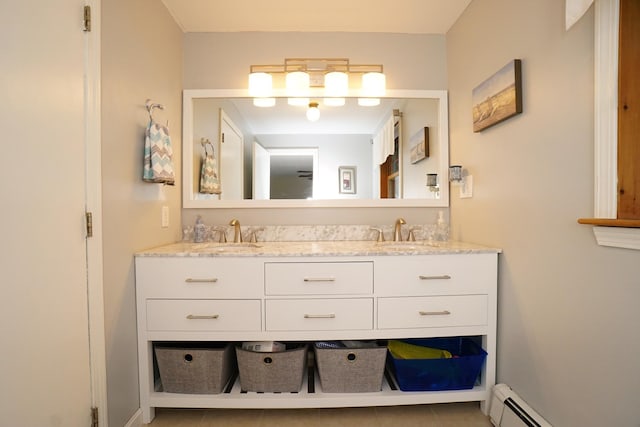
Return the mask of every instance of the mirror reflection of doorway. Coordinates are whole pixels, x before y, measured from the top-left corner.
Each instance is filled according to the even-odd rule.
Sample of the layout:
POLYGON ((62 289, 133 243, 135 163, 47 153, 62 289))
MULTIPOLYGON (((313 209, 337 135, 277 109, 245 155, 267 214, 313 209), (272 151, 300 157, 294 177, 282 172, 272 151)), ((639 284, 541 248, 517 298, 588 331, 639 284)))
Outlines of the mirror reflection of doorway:
POLYGON ((309 199, 313 197, 313 158, 309 155, 272 155, 270 158, 271 171, 270 178, 270 199, 309 199))
POLYGON ((317 182, 318 162, 318 148, 265 148, 254 142, 254 177, 261 177, 254 181, 254 199, 312 199, 317 182))

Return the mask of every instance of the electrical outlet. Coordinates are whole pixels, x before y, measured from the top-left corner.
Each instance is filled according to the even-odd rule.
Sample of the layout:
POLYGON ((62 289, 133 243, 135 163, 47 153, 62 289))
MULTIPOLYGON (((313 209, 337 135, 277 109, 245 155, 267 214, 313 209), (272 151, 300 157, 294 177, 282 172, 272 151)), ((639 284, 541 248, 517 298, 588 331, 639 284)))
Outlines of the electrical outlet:
POLYGON ((460 189, 459 197, 462 198, 471 198, 473 195, 473 177, 470 175, 468 175, 463 178, 462 186, 461 184, 460 189))
POLYGON ((169 226, 169 207, 167 206, 162 206, 161 215, 161 224, 162 228, 168 228, 169 226))

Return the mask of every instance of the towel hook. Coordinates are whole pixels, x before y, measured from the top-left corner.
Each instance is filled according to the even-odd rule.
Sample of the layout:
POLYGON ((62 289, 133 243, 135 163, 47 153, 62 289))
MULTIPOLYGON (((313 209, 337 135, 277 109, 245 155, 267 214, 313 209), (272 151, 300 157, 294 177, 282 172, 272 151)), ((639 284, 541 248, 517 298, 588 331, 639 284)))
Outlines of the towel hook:
POLYGON ((153 103, 152 104, 151 99, 147 99, 145 103, 146 108, 148 112, 150 120, 153 121, 153 110, 156 108, 160 108, 158 109, 164 110, 164 105, 162 104, 157 103, 153 103))

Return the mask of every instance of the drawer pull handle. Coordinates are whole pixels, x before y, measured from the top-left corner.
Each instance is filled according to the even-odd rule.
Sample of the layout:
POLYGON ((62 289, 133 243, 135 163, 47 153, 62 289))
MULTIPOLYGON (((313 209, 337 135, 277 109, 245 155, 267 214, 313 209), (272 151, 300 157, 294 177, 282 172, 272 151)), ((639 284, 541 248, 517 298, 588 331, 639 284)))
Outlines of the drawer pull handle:
POLYGON ((451 276, 449 275, 429 276, 421 275, 419 277, 420 280, 443 280, 451 279, 451 276))
POLYGON ((210 315, 193 315, 191 314, 186 316, 186 318, 190 320, 199 320, 204 319, 208 320, 213 319, 218 319, 219 317, 219 315, 218 314, 210 315))
POLYGON ((442 310, 444 311, 419 311, 419 314, 422 316, 432 316, 449 315, 452 313, 451 312, 447 310, 442 310))
POLYGON ((217 278, 203 279, 186 278, 185 281, 187 283, 215 283, 219 280, 217 278))
POLYGON ((303 280, 305 281, 303 282, 335 282, 336 279, 332 277, 328 277, 324 278, 320 277, 316 278, 309 278, 305 277, 303 280))
POLYGON ((321 318, 332 319, 336 317, 336 315, 332 313, 330 314, 304 314, 304 318, 307 319, 323 319, 321 318))

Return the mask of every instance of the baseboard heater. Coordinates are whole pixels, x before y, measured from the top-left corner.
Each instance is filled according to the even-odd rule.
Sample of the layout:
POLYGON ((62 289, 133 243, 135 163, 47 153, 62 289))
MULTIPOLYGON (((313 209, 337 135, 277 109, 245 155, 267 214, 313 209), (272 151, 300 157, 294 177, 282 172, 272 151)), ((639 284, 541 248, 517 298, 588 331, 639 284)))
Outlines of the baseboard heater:
POLYGON ((518 396, 510 387, 505 384, 498 384, 494 386, 490 408, 490 419, 493 425, 497 427, 553 427, 537 413, 518 396))

